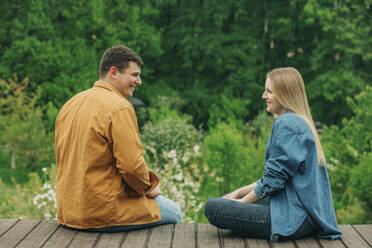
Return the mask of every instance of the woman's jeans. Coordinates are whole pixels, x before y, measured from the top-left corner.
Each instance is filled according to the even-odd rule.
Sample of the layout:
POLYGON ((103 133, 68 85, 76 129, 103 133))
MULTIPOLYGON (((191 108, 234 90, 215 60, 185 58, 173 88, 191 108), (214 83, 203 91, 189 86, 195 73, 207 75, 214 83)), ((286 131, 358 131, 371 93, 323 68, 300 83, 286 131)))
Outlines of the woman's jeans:
POLYGON ((159 195, 155 199, 159 207, 161 216, 161 220, 156 222, 152 223, 137 225, 131 225, 115 226, 100 228, 96 228, 84 229, 85 231, 100 232, 117 232, 128 231, 151 227, 160 225, 169 224, 176 224, 182 222, 182 213, 180 208, 178 204, 171 200, 163 196, 159 195))
MULTIPOLYGON (((205 215, 211 224, 222 229, 228 229, 244 237, 267 239, 270 239, 271 231, 270 206, 270 197, 267 197, 253 204, 244 203, 222 198, 214 198, 208 199, 205 208, 205 215)), ((304 238, 310 236, 314 233, 315 229, 306 218, 305 220, 296 232, 290 236, 286 237, 283 236, 279 237, 279 240, 304 238)))

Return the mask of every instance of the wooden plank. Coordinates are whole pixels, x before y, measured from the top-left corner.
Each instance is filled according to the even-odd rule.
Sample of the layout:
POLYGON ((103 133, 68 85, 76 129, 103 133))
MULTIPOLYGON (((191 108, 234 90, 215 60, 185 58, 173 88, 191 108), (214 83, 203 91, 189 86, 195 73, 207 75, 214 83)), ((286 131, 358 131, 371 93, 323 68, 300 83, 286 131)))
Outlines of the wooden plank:
POLYGON ((224 248, 243 248, 245 247, 245 243, 243 239, 239 236, 238 235, 231 232, 232 231, 224 230, 220 230, 221 238, 223 245, 224 248))
MULTIPOLYGON (((16 219, 0 219, 0 247, 47 247, 120 247, 173 247, 177 248, 208 247, 233 247, 266 248, 270 247, 270 243, 266 240, 254 239, 243 239, 225 230, 220 230, 209 224, 182 224, 162 226, 124 233, 97 233, 79 232, 58 226, 57 221, 45 221, 24 219, 20 220, 16 219)), ((342 240, 332 240, 308 238, 294 241, 278 242, 271 242, 272 247, 299 247, 303 248, 308 247, 336 248, 355 247, 361 248, 368 247, 372 247, 372 225, 342 225, 338 227, 343 233, 342 240)))
POLYGON ((272 246, 272 247, 277 248, 296 248, 296 246, 294 242, 289 240, 287 241, 271 242, 270 242, 272 246))
POLYGON ((318 243, 316 239, 312 238, 303 238, 305 239, 301 239, 295 240, 295 244, 296 243, 298 247, 305 248, 321 248, 320 244, 318 243))
POLYGON ((55 233, 50 237, 44 245, 43 248, 64 248, 68 246, 74 238, 77 233, 77 231, 65 228, 61 226, 59 226, 59 227, 55 233))
POLYGON ((2 236, 0 238, 0 247, 3 248, 1 247, 7 248, 16 246, 19 243, 41 222, 42 221, 38 220, 26 219, 21 219, 20 221, 16 223, 13 227, 2 236))
POLYGON ((196 224, 192 223, 187 224, 183 223, 184 224, 176 224, 174 228, 174 232, 173 236, 172 247, 181 248, 189 248, 196 247, 196 224))
POLYGON ((204 248, 213 248, 222 247, 220 242, 219 231, 217 228, 211 225, 207 224, 198 224, 197 227, 197 247, 204 248))
POLYGON ((18 219, 0 219, 0 236, 1 236, 7 231, 15 224, 20 220, 18 219))
POLYGON ((40 247, 47 241, 47 240, 56 230, 58 228, 58 224, 57 221, 53 220, 46 220, 41 223, 16 247, 19 248, 40 247))
POLYGON ((171 247, 173 230, 174 225, 172 224, 167 224, 169 225, 164 225, 158 226, 151 228, 151 232, 148 241, 147 247, 156 248, 162 248, 171 247))
POLYGON ((91 232, 79 231, 71 243, 69 247, 70 248, 89 248, 93 247, 96 243, 100 234, 100 233, 95 232, 91 232))
POLYGON ((344 243, 349 247, 368 248, 370 247, 367 243, 356 231, 351 225, 340 225, 339 228, 342 233, 342 237, 341 238, 344 243))
POLYGON ((99 239, 95 247, 98 248, 119 248, 124 240, 125 234, 124 232, 120 232, 116 233, 102 233, 99 237, 99 239))
POLYGON ((124 248, 135 248, 133 247, 143 248, 146 246, 150 229, 140 229, 138 230, 127 232, 121 247, 124 248))
MULTIPOLYGON (((321 245, 324 248, 345 248, 345 246, 341 240, 340 239, 338 240, 321 239, 318 239, 318 241, 321 245)), ((349 247, 352 248, 354 247, 349 247)))
POLYGON ((246 238, 245 241, 247 247, 252 248, 269 248, 271 247, 268 240, 260 239, 258 239, 246 238))
POLYGON ((372 225, 353 225, 353 226, 357 231, 364 239, 364 240, 368 242, 368 243, 372 248, 372 225))

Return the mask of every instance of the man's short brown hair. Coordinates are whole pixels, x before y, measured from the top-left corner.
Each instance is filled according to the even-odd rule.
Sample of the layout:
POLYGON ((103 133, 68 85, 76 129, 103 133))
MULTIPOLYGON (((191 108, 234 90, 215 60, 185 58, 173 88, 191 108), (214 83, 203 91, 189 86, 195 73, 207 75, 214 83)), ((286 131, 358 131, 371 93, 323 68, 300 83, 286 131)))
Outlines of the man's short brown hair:
POLYGON ((137 63, 139 67, 143 67, 143 62, 140 56, 132 50, 122 45, 115 45, 105 51, 100 62, 99 77, 101 78, 105 77, 108 72, 112 66, 114 66, 121 72, 123 72, 128 66, 130 61, 137 63))

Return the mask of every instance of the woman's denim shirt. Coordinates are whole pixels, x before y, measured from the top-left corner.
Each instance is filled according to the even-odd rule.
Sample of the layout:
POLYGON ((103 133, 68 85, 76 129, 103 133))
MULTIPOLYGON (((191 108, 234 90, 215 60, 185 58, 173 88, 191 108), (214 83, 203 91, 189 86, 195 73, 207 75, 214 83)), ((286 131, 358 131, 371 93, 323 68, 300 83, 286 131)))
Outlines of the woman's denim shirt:
POLYGON ((288 111, 275 119, 266 149, 264 174, 262 178, 258 180, 255 188, 255 192, 261 200, 267 195, 271 195, 270 209, 271 207, 271 240, 277 240, 279 236, 288 236, 294 233, 300 226, 307 216, 311 224, 318 227, 315 235, 320 238, 338 239, 342 234, 337 227, 330 186, 326 167, 319 167, 317 160, 317 156, 316 145, 312 133, 307 124, 302 118, 292 112, 288 111))

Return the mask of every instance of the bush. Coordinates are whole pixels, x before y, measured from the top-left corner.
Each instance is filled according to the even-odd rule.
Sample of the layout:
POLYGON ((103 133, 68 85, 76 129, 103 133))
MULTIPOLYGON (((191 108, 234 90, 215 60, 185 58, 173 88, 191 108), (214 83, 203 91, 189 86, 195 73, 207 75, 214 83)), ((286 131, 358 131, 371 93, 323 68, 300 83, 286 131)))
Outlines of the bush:
POLYGON ((44 173, 41 177, 34 173, 30 173, 29 176, 30 180, 24 184, 19 184, 13 181, 13 185, 8 185, 0 180, 0 218, 17 218, 21 217, 41 219, 55 219, 57 211, 56 207, 55 188, 55 182, 57 170, 56 165, 53 164, 50 168, 43 168, 44 173))
POLYGON ((160 184, 161 194, 173 200, 179 204, 182 210, 184 222, 194 222, 201 218, 202 218, 202 212, 203 200, 199 196, 199 189, 205 177, 200 161, 200 157, 199 146, 197 145, 191 150, 185 150, 189 155, 187 159, 179 160, 177 158, 177 150, 173 149, 167 154, 165 154, 164 159, 168 161, 156 167, 158 160, 148 166, 160 177, 160 184))
POLYGON ((11 185, 15 183, 13 182, 21 183, 21 184, 25 183, 29 180, 28 176, 28 172, 25 170, 21 170, 6 168, 0 168, 0 180, 9 185, 11 185))
POLYGON ((26 78, 19 83, 15 75, 15 78, 7 80, 0 80, 0 87, 1 91, 0 98, 0 147, 2 160, 8 160, 11 164, 0 164, 4 168, 20 169, 34 172, 43 167, 47 166, 54 161, 53 139, 50 133, 46 132, 41 111, 35 104, 38 95, 27 95, 27 88, 29 80, 26 78))
POLYGON ((372 152, 368 152, 362 160, 359 165, 352 169, 351 177, 350 179, 352 187, 352 193, 355 197, 361 201, 366 212, 370 216, 366 216, 368 222, 372 224, 372 165, 372 152))
POLYGON ((259 178, 263 176, 263 174, 265 163, 265 155, 267 143, 270 135, 272 126, 274 119, 271 115, 269 115, 265 111, 257 115, 255 119, 245 125, 244 135, 245 139, 244 138, 245 153, 247 158, 246 175, 247 181, 242 183, 246 185, 251 183, 259 178))
POLYGON ((249 115, 248 108, 250 100, 246 98, 238 98, 233 96, 229 96, 229 95, 225 93, 218 96, 219 101, 214 102, 209 108, 209 112, 208 127, 210 128, 215 127, 218 123, 223 122, 227 122, 232 121, 236 123, 240 122, 243 123, 242 117, 245 116, 245 117, 249 115))
POLYGON ((164 119, 155 125, 151 122, 146 123, 143 127, 143 131, 141 137, 144 147, 147 152, 147 161, 152 164, 155 164, 161 168, 167 163, 167 154, 172 150, 177 151, 176 159, 180 160, 181 166, 183 166, 182 160, 187 160, 191 152, 196 145, 200 145, 202 137, 202 133, 199 131, 192 125, 188 123, 187 119, 183 119, 178 116, 178 118, 169 117, 164 119))
POLYGON ((165 105, 158 110, 151 108, 151 119, 156 121, 146 123, 143 127, 143 132, 141 136, 145 153, 145 157, 149 167, 160 177, 160 186, 162 194, 180 204, 183 214, 184 222, 193 222, 201 216, 202 203, 198 195, 199 189, 204 179, 204 175, 200 158, 200 146, 202 137, 202 133, 189 123, 190 119, 179 114, 177 110, 171 109, 165 105))
POLYGON ((369 211, 369 207, 365 210, 360 208, 370 206, 367 199, 357 192, 367 192, 369 187, 364 182, 370 183, 371 179, 368 175, 368 165, 370 166, 371 162, 369 154, 372 152, 372 126, 370 125, 372 121, 372 112, 370 108, 372 105, 372 87, 367 86, 366 89, 352 99, 347 97, 347 101, 353 112, 353 116, 349 119, 343 119, 341 127, 333 126, 329 127, 325 126, 321 135, 321 140, 327 159, 327 164, 337 217, 341 223, 354 223, 356 219, 361 223, 371 221, 371 217, 361 212, 369 211), (357 178, 363 174, 362 178, 357 178), (357 212, 361 214, 352 214, 357 212))
MULTIPOLYGON (((219 122, 214 128, 210 129, 209 134, 205 137, 203 145, 205 152, 204 157, 204 161, 212 172, 207 182, 210 189, 216 188, 220 196, 231 191, 233 188, 233 182, 246 175, 242 171, 246 163, 246 157, 244 153, 244 146, 243 133, 233 124, 229 123, 219 122)), ((217 193, 215 189, 212 196, 217 193)))
POLYGON ((249 184, 261 177, 263 172, 266 146, 274 118, 268 116, 266 113, 261 113, 252 121, 248 123, 243 127, 231 122, 229 123, 220 122, 214 128, 210 129, 209 134, 205 137, 203 145, 204 155, 203 154, 204 162, 208 165, 209 171, 209 175, 207 181, 205 181, 205 189, 209 196, 220 196, 242 186, 249 184))

